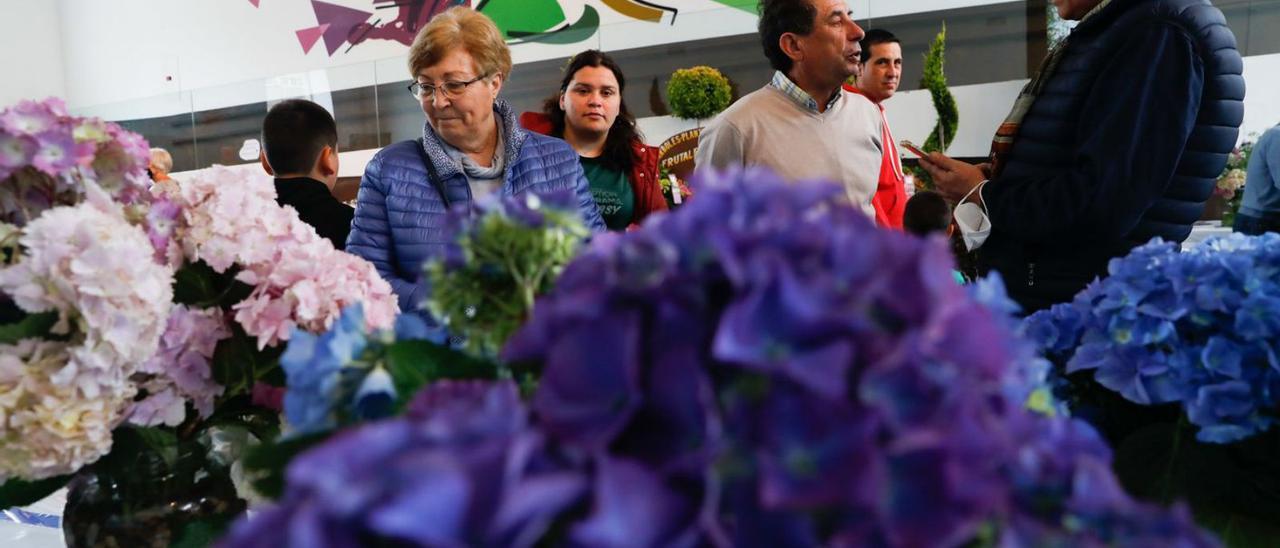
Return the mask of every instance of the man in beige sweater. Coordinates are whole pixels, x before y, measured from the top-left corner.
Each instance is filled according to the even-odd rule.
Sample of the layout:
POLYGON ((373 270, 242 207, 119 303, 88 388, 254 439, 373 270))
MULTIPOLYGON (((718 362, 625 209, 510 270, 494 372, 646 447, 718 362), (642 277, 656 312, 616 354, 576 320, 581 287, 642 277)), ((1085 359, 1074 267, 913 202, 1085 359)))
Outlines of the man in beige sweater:
POLYGON ((710 122, 701 134, 695 163, 699 169, 757 165, 770 168, 788 180, 821 179, 842 182, 850 201, 873 216, 871 201, 876 189, 882 154, 882 119, 876 107, 864 98, 841 89, 844 82, 854 73, 860 61, 862 30, 853 21, 846 0, 761 0, 759 31, 766 55, 776 72, 768 85, 740 99, 710 122))

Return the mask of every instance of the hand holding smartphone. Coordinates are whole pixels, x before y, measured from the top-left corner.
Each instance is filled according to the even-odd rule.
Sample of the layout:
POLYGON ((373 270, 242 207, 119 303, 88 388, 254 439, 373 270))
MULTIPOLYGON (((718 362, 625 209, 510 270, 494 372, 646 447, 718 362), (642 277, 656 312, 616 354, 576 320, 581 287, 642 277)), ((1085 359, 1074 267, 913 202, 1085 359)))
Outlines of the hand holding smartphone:
POLYGON ((902 147, 918 157, 923 158, 927 158, 927 154, 918 147, 910 140, 902 140, 898 142, 902 147))

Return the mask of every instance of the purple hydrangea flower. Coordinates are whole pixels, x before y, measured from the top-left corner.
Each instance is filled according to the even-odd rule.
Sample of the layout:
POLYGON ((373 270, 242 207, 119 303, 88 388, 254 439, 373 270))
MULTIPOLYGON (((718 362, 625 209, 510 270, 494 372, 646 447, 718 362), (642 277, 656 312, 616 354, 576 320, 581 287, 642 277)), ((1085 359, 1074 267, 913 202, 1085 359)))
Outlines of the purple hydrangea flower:
POLYGON ((38 149, 38 141, 28 135, 18 134, 13 134, 0 130, 0 180, 8 178, 11 173, 19 168, 29 164, 38 149))
MULTIPOLYGON (((240 547, 353 547, 379 543, 418 546, 529 546, 544 535, 559 514, 580 503, 588 491, 588 481, 581 468, 546 444, 543 437, 531 428, 515 387, 511 382, 441 381, 423 390, 403 418, 373 423, 342 434, 297 458, 287 469, 288 489, 281 502, 251 518, 240 520, 222 545, 240 547)), ((624 476, 609 488, 625 498, 634 479, 624 476)), ((662 504, 649 504, 650 508, 663 512, 662 504)), ((620 502, 625 507, 633 509, 644 507, 620 502)))
POLYGON ((1026 391, 1011 389, 1025 375, 1014 362, 1023 358, 994 283, 983 288, 989 304, 982 304, 953 282, 946 244, 876 229, 835 184, 787 183, 761 170, 703 176, 696 200, 627 234, 597 238, 574 260, 502 353, 504 358, 541 367, 543 374, 529 408, 523 406, 512 382, 437 382, 414 399, 403 417, 349 431, 293 461, 287 493, 278 506, 236 527, 226 545, 273 546, 286 539, 318 546, 366 544, 562 546, 948 546, 988 540, 1001 545, 1208 544, 1187 516, 1137 504, 1118 489, 1108 467, 1109 453, 1087 425, 1032 414, 1021 405, 1026 391))
POLYGON ((128 206, 148 207, 151 201, 145 170, 148 162, 149 150, 145 139, 114 124, 95 119, 69 117, 61 100, 51 98, 39 102, 25 101, 0 110, 0 183, 0 221, 23 226, 45 210, 58 205, 74 205, 84 200, 89 188, 95 185, 105 191, 112 200, 128 206))
MULTIPOLYGON (((697 504, 682 498, 674 507, 716 509, 700 516, 702 541, 754 545, 827 544, 948 545, 972 541, 986 524, 1023 520, 1021 490, 1045 488, 1034 480, 1019 485, 1009 474, 1028 443, 1027 426, 1045 428, 1062 420, 1032 416, 1020 404, 1043 376, 1045 363, 1033 364, 1031 349, 1014 341, 1008 303, 998 280, 979 286, 980 304, 950 279, 951 258, 944 244, 875 229, 862 213, 844 204, 838 186, 813 183, 786 184, 767 172, 752 171, 703 176, 697 200, 628 234, 596 240, 572 263, 503 352, 506 359, 542 364, 543 376, 533 404, 539 422, 554 441, 583 452, 647 466, 664 482, 671 472, 701 488, 684 491, 704 498, 697 504)), ((1077 537, 1061 521, 1035 521, 1039 536, 1077 537)), ((1117 494, 1098 513, 1126 511, 1135 503, 1117 494)), ((1080 494, 1070 482, 1056 494, 1059 505, 1080 494)), ((1065 450, 1060 456, 1069 473, 1083 455, 1065 450)))

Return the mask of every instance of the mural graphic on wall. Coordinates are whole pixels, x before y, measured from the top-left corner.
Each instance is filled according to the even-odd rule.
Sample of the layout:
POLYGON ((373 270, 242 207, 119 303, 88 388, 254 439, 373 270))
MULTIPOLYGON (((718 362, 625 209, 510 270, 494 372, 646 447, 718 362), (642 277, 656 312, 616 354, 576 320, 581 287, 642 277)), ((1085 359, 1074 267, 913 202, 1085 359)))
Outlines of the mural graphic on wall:
MULTIPOLYGON (((387 40, 410 46, 421 27, 436 14, 459 5, 468 6, 489 16, 512 44, 523 42, 543 42, 547 44, 574 44, 594 35, 600 26, 600 12, 592 4, 600 4, 630 18, 658 24, 665 19, 674 24, 680 10, 648 0, 614 0, 582 1, 580 18, 569 21, 559 0, 370 0, 370 10, 362 10, 318 0, 311 0, 311 8, 316 16, 316 26, 295 30, 303 52, 310 52, 317 42, 324 41, 325 49, 331 57, 340 50, 345 52, 369 40, 387 40)), ((740 3, 745 0, 715 0, 723 4, 740 3)))
MULTIPOLYGON (((329 57, 340 51, 346 52, 369 40, 388 40, 410 45, 420 28, 435 15, 455 6, 467 6, 483 13, 492 19, 511 44, 534 42, 554 44, 571 44, 587 40, 597 32, 601 24, 600 9, 608 9, 635 20, 659 24, 665 22, 673 25, 680 10, 672 6, 676 0, 369 0, 369 10, 364 10, 317 0, 312 0, 311 5, 317 20, 316 26, 294 31, 305 54, 322 40, 329 57), (569 21, 564 4, 572 4, 582 12, 576 21, 569 21)), ((711 0, 717 3, 742 9, 753 6, 755 0, 711 0)), ((259 0, 250 0, 256 7, 259 0)))

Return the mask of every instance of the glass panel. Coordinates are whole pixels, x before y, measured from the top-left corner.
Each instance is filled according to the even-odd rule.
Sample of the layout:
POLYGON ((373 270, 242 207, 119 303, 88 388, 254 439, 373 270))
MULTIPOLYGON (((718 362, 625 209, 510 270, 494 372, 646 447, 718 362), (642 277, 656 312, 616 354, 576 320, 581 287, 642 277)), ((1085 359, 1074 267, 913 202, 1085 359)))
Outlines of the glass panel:
POLYGON ((328 95, 338 131, 338 151, 349 151, 379 148, 386 139, 382 136, 378 115, 378 98, 375 88, 367 84, 376 80, 373 62, 328 69, 325 73, 329 89, 321 90, 313 87, 312 96, 328 95))
MULTIPOLYGON (((118 121, 173 153, 176 172, 200 168, 216 163, 244 163, 239 153, 246 139, 258 138, 262 118, 269 106, 288 97, 309 98, 333 112, 339 129, 339 150, 348 151, 369 149, 420 136, 425 119, 420 104, 404 88, 410 81, 403 56, 114 104, 77 108, 74 113, 118 121)), ((519 112, 542 110, 543 102, 557 92, 562 68, 569 56, 591 47, 609 52, 622 66, 629 83, 624 97, 636 118, 667 115, 666 86, 673 70, 698 65, 715 66, 731 80, 735 99, 764 85, 772 73, 755 32, 721 36, 727 29, 752 28, 753 10, 724 7, 663 13, 657 22, 634 18, 611 19, 591 38, 570 45, 543 43, 515 46, 516 61, 554 54, 555 58, 518 63, 501 96, 519 112), (663 33, 670 28, 678 28, 679 37, 663 33), (680 27, 671 26, 673 16, 680 19, 680 27)), ((1028 79, 1047 51, 1047 12, 1053 8, 1047 0, 1005 2, 932 0, 908 6, 896 0, 849 0, 862 28, 886 28, 901 39, 905 64, 900 91, 919 90, 924 54, 945 21, 948 33, 946 74, 951 87, 1028 79), (901 12, 969 3, 966 7, 907 13, 901 12)), ((1273 0, 1215 0, 1237 38, 1242 55, 1253 56, 1280 52, 1280 34, 1269 31, 1280 26, 1280 2, 1273 0)))

